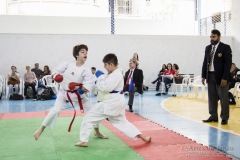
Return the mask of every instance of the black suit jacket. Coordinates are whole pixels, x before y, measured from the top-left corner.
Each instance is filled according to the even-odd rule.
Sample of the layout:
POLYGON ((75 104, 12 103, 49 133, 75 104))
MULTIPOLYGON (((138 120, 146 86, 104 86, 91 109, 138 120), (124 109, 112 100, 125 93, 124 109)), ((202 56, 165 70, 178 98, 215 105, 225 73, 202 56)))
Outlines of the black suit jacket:
MULTIPOLYGON (((135 68, 134 72, 133 73, 133 82, 136 88, 137 88, 137 92, 140 94, 144 93, 143 92, 143 71, 140 69, 135 68)), ((130 68, 125 74, 124 81, 124 85, 127 86, 126 83, 128 76, 130 72, 130 68)), ((127 87, 123 90, 128 90, 128 87, 127 87)))
MULTIPOLYGON (((217 84, 220 85, 222 79, 229 81, 230 75, 230 70, 232 62, 232 52, 230 46, 221 42, 220 42, 216 50, 213 61, 214 71, 214 73, 216 81, 217 84)), ((205 50, 205 54, 203 63, 202 68, 202 78, 206 78, 208 83, 208 68, 210 58, 210 54, 212 50, 212 45, 208 45, 205 50)))

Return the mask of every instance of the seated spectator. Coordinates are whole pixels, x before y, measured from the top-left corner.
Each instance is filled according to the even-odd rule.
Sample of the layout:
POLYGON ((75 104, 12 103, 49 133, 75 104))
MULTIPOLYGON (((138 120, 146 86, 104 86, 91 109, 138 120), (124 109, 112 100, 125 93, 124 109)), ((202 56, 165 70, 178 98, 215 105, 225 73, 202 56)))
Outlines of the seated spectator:
POLYGON ((95 67, 91 67, 92 74, 95 75, 96 69, 95 67))
POLYGON ((175 72, 174 79, 176 84, 182 84, 183 78, 183 76, 180 76, 179 73, 179 66, 177 64, 173 64, 173 69, 175 72))
MULTIPOLYGON (((42 78, 40 79, 38 81, 38 88, 45 88, 45 87, 44 83, 46 84, 48 83, 46 81, 43 83, 42 79, 43 77, 47 75, 51 75, 51 72, 48 65, 45 65, 44 68, 43 72, 40 77, 42 78)), ((54 83, 54 80, 53 81, 54 83)))
POLYGON ((34 67, 31 71, 35 73, 37 79, 39 80, 43 77, 41 77, 43 73, 44 72, 40 69, 39 68, 39 63, 35 63, 35 69, 34 67))
POLYGON ((177 64, 173 64, 172 68, 175 72, 175 77, 179 76, 179 66, 177 64))
POLYGON ((42 77, 41 78, 47 75, 51 75, 51 70, 50 70, 48 65, 46 65, 45 64, 44 69, 41 75, 42 77))
POLYGON ((36 81, 36 76, 34 72, 31 72, 31 68, 30 66, 26 66, 26 70, 28 71, 24 74, 24 82, 25 80, 24 87, 25 85, 24 90, 24 96, 27 98, 29 98, 27 94, 27 88, 30 87, 31 87, 34 94, 35 96, 36 94, 36 90, 35 88, 36 84, 35 79, 36 81))
POLYGON ((12 70, 8 75, 8 80, 7 84, 8 82, 9 91, 10 99, 11 99, 13 94, 18 94, 19 92, 20 79, 20 75, 17 71, 17 68, 15 66, 11 66, 11 70, 12 70))
POLYGON ((162 94, 165 95, 168 93, 168 89, 171 87, 171 83, 173 83, 173 79, 176 75, 176 73, 174 69, 173 71, 172 64, 170 63, 168 63, 167 66, 168 69, 163 73, 164 77, 163 79, 165 86, 165 93, 162 94))
MULTIPOLYGON (((174 69, 173 71, 172 64, 170 63, 167 64, 167 69, 163 74, 164 78, 163 76, 163 81, 165 85, 165 93, 162 93, 164 96, 165 95, 168 93, 168 89, 171 87, 171 83, 173 83, 173 79, 176 75, 176 73, 174 69)), ((161 93, 158 93, 157 92, 156 96, 162 95, 161 94, 161 93)))
POLYGON ((160 70, 158 74, 158 78, 152 82, 150 83, 155 84, 157 81, 156 90, 157 91, 159 91, 159 88, 162 80, 162 76, 164 72, 165 72, 167 68, 165 64, 163 64, 162 67, 162 69, 160 70))
MULTIPOLYGON (((96 96, 97 96, 98 92, 97 91, 97 87, 95 85, 92 91, 93 95, 96 96)), ((95 67, 91 67, 91 71, 94 76, 96 72, 96 68, 95 67)))
POLYGON ((129 111, 132 112, 133 112, 133 104, 135 91, 136 92, 140 93, 138 94, 143 94, 143 72, 142 70, 137 68, 136 65, 136 63, 132 58, 129 62, 129 69, 125 74, 124 82, 124 86, 123 90, 124 92, 127 91, 129 92, 129 101, 128 99, 129 111))
POLYGON ((238 81, 237 76, 237 72, 240 71, 240 69, 237 68, 235 64, 236 63, 232 63, 230 70, 230 82, 229 89, 234 88, 235 87, 235 83, 238 81))

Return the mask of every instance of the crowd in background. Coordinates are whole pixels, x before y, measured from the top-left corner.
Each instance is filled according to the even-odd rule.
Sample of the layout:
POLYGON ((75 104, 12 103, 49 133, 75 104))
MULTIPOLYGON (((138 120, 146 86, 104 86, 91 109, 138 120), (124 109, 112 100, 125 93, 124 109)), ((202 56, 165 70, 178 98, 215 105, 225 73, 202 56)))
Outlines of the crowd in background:
MULTIPOLYGON (((25 72, 23 77, 24 85, 24 94, 25 98, 29 98, 27 94, 27 90, 30 86, 32 90, 34 95, 35 98, 36 94, 36 88, 40 87, 43 85, 41 80, 44 76, 49 75, 51 75, 51 70, 50 70, 48 65, 45 65, 43 70, 42 71, 39 67, 39 63, 35 63, 34 69, 33 67, 32 70, 30 66, 26 66, 26 72, 25 72), (37 85, 39 86, 36 86, 37 85)), ((11 66, 11 70, 8 75, 7 77, 8 93, 9 93, 7 98, 13 99, 12 98, 13 94, 18 94, 19 92, 21 80, 22 80, 16 66, 11 66)))
MULTIPOLYGON (((24 92, 23 94, 25 98, 29 98, 27 93, 27 89, 30 87, 32 90, 34 95, 34 99, 37 94, 37 93, 36 89, 43 86, 43 83, 42 78, 47 75, 51 75, 51 70, 50 70, 48 65, 44 65, 43 70, 40 69, 39 64, 40 63, 35 63, 34 68, 30 69, 32 68, 30 66, 26 66, 26 74, 25 72, 23 77, 24 85, 24 92)), ((168 91, 171 86, 171 85, 175 79, 175 83, 178 83, 178 80, 182 78, 179 75, 179 67, 177 64, 173 63, 174 64, 168 63, 167 65, 162 63, 162 67, 158 74, 156 79, 150 83, 155 84, 156 84, 156 91, 160 91, 160 86, 163 81, 165 92, 161 91, 163 92, 156 93, 156 96, 168 94, 168 91)), ((134 79, 132 75, 131 74, 131 78, 135 81, 135 89, 133 89, 132 96, 136 92, 140 94, 142 94, 143 90, 148 90, 148 87, 143 84, 144 75, 141 69, 139 69, 139 63, 140 65, 139 57, 137 53, 134 53, 132 58, 130 59, 129 64, 129 69, 126 73, 122 73, 125 80, 125 87, 127 82, 128 83, 130 82, 126 79, 129 78, 130 70, 140 70, 142 75, 138 76, 134 76, 134 79), (136 84, 140 84, 141 85, 136 85, 136 84), (133 68, 132 64, 134 64, 133 68)), ((21 78, 16 66, 11 66, 11 70, 7 76, 8 93, 9 99, 12 99, 12 95, 14 94, 18 94, 19 93, 20 85, 21 78)), ((237 73, 240 69, 239 70, 233 62, 232 65, 230 72, 231 74, 230 82, 230 86, 229 89, 234 88, 236 82, 239 81, 239 76, 238 78, 237 73)), ((97 68, 93 67, 92 66, 91 70, 94 75, 95 73, 97 68)), ((131 95, 130 101, 131 101, 129 105, 131 109, 131 107, 133 102, 133 99, 131 95)), ((128 89, 124 88, 125 92, 129 92, 128 89)), ((94 91, 94 95, 98 95, 96 91, 94 91)), ((1 95, 2 97, 2 92, 1 95)))

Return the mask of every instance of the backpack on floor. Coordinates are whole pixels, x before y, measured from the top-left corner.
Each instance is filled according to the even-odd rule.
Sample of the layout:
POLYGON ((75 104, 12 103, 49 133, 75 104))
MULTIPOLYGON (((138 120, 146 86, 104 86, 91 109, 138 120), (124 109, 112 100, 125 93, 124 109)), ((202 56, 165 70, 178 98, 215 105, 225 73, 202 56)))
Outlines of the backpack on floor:
POLYGON ((33 99, 34 97, 34 93, 32 89, 33 88, 29 86, 27 89, 26 98, 28 98, 33 99))
POLYGON ((12 95, 11 95, 10 99, 15 100, 23 100, 23 96, 19 94, 14 94, 12 95))
POLYGON ((38 98, 36 99, 41 100, 48 100, 52 99, 52 97, 56 95, 51 87, 46 87, 48 88, 39 88, 38 91, 38 98))

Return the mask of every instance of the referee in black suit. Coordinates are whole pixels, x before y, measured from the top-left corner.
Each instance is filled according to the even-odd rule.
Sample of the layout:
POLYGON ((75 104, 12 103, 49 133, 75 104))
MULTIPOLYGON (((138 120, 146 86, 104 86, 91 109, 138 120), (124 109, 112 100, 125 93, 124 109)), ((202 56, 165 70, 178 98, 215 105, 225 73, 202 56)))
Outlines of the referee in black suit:
POLYGON ((204 59, 202 67, 202 82, 205 86, 205 80, 207 80, 208 86, 208 101, 209 113, 211 116, 207 119, 202 121, 205 122, 218 122, 218 114, 217 110, 218 106, 218 100, 220 100, 221 107, 221 111, 220 116, 222 120, 220 124, 225 125, 228 123, 229 115, 229 103, 228 96, 229 84, 228 84, 230 76, 230 70, 232 62, 232 52, 230 46, 221 42, 220 43, 220 38, 221 34, 218 30, 215 29, 211 31, 211 33, 210 40, 211 38, 211 44, 206 47, 204 59))

